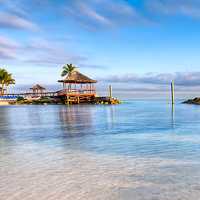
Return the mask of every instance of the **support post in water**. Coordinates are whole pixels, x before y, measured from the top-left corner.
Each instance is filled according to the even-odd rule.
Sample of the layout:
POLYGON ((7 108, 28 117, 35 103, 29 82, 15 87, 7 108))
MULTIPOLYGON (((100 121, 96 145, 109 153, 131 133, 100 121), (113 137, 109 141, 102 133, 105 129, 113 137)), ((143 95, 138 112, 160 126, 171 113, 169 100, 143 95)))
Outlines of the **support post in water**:
POLYGON ((174 81, 172 81, 171 84, 171 98, 172 104, 173 106, 175 102, 174 89, 174 81))
POLYGON ((109 85, 109 97, 111 100, 112 96, 112 87, 113 86, 109 85))

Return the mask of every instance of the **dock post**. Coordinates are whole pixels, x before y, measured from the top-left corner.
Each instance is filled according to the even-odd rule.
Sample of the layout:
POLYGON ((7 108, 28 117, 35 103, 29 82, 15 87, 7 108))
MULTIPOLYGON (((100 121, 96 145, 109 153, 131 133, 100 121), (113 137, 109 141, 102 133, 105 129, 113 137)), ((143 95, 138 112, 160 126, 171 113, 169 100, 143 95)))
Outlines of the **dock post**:
POLYGON ((113 86, 109 85, 109 98, 112 99, 112 87, 113 86))
POLYGON ((78 105, 80 102, 80 97, 78 95, 77 100, 78 105))
POLYGON ((171 97, 172 105, 173 107, 175 102, 174 89, 174 81, 172 81, 171 84, 171 97))
POLYGON ((67 94, 67 105, 69 105, 70 101, 69 100, 69 96, 67 94))

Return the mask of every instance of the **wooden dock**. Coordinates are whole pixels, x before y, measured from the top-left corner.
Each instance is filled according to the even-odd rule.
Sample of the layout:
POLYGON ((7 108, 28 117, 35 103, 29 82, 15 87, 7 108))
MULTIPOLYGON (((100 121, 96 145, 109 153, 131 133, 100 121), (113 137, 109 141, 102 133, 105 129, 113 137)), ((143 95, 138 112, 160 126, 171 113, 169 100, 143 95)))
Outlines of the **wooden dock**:
POLYGON ((38 93, 31 92, 13 93, 5 94, 4 97, 12 98, 12 97, 16 99, 19 97, 22 97, 26 99, 34 99, 38 97, 42 97, 53 98, 62 100, 63 103, 67 105, 72 104, 79 104, 83 103, 96 104, 118 104, 120 103, 118 99, 114 98, 110 95, 108 96, 100 97, 96 96, 96 91, 94 90, 74 90, 64 89, 54 92, 36 92, 38 93))
POLYGON ((38 97, 53 97, 58 96, 58 92, 46 92, 40 93, 26 92, 19 92, 17 93, 7 93, 3 95, 6 96, 10 96, 23 97, 25 98, 30 96, 31 97, 37 96, 38 97))
POLYGON ((96 94, 95 90, 74 90, 64 89, 62 90, 58 92, 57 91, 57 96, 59 96, 59 97, 64 99, 65 104, 74 104, 85 103, 89 103, 93 102, 96 95, 96 94))

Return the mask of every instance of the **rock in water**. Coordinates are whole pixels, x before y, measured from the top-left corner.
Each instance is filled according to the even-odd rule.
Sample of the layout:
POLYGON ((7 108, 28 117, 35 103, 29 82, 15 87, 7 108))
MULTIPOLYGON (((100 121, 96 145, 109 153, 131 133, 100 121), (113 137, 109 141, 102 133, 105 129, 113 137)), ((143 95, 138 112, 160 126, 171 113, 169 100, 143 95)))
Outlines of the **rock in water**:
POLYGON ((191 104, 200 105, 200 98, 196 97, 197 98, 187 100, 182 103, 188 104, 191 104))

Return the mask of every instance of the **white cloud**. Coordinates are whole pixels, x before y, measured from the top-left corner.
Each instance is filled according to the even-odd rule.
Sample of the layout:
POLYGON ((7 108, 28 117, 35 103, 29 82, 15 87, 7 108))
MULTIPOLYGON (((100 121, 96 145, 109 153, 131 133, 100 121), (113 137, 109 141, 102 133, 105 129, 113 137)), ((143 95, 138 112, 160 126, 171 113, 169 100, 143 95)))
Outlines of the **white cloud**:
POLYGON ((13 40, 7 37, 3 36, 0 35, 0 59, 16 59, 16 49, 19 48, 20 48, 20 44, 13 40))
POLYGON ((1 47, 0 48, 0 59, 15 59, 16 57, 16 56, 15 52, 7 48, 1 47))
POLYGON ((0 14, 0 27, 2 28, 6 28, 19 29, 35 31, 39 30, 39 27, 34 23, 29 20, 26 19, 19 16, 12 14, 10 14, 2 12, 0 14))
POLYGON ((0 47, 9 48, 16 48, 20 46, 20 44, 13 40, 7 37, 3 36, 0 35, 0 47))
POLYGON ((138 23, 145 23, 150 22, 143 15, 138 12, 137 12, 136 8, 135 8, 127 2, 122 0, 100 0, 102 1, 96 0, 84 0, 86 1, 79 0, 75 0, 73 1, 67 2, 65 8, 65 13, 66 15, 71 17, 85 27, 89 28, 93 30, 96 30, 100 28, 111 28, 120 26, 133 25, 137 24, 138 23))
POLYGON ((146 0, 146 4, 149 9, 154 12, 156 12, 162 14, 173 15, 178 14, 193 17, 200 17, 200 1, 198 0, 146 0))
POLYGON ((176 85, 183 86, 200 86, 200 72, 179 72, 175 73, 163 73, 159 74, 155 73, 148 73, 141 76, 135 74, 131 74, 118 76, 111 76, 104 79, 101 80, 117 83, 141 83, 146 84, 161 85, 165 85, 170 84, 171 81, 174 80, 176 84, 176 85))

